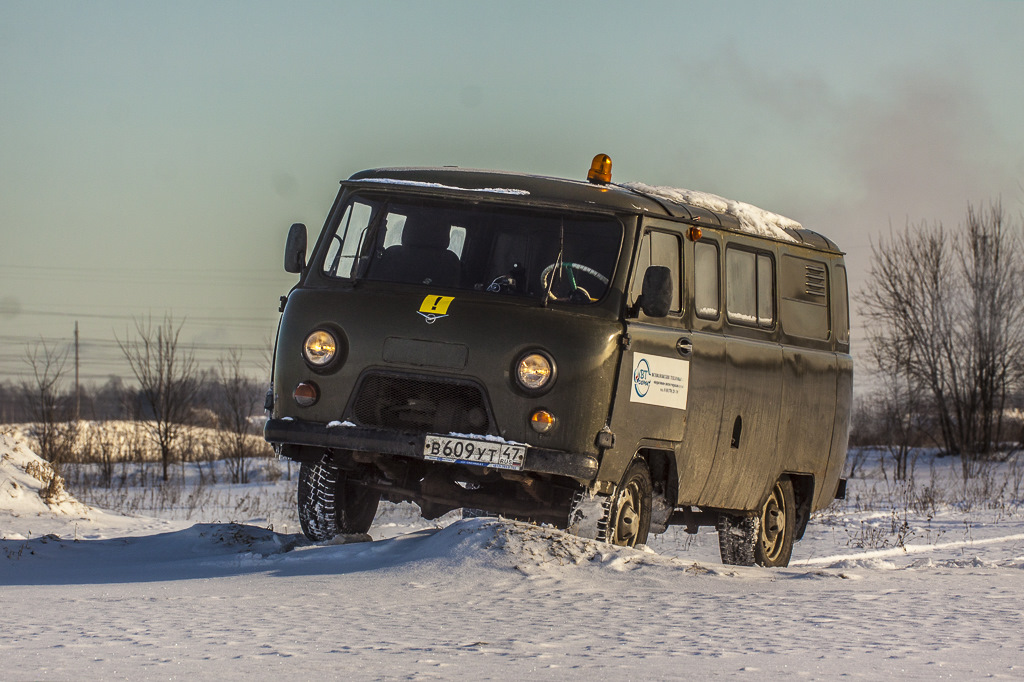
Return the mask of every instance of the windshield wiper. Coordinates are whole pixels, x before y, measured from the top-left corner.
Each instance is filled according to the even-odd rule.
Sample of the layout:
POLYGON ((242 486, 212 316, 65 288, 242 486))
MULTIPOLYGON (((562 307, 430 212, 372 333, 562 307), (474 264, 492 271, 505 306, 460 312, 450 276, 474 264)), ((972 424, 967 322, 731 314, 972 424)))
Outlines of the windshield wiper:
POLYGON ((556 274, 560 272, 564 254, 564 217, 560 221, 559 251, 546 285, 542 303, 542 307, 547 307, 550 297, 551 290, 556 274))

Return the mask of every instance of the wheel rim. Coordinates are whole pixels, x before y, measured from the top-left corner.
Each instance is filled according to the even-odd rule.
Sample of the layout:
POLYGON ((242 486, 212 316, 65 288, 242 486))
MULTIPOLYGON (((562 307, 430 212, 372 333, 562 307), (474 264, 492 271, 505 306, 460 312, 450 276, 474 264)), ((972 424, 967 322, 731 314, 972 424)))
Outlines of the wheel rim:
POLYGON ((776 483, 769 498, 763 507, 760 520, 760 538, 765 558, 770 562, 776 561, 782 553, 786 543, 785 531, 786 527, 786 515, 788 511, 785 504, 785 498, 780 484, 776 483))
POLYGON ((616 519, 613 544, 632 547, 636 545, 640 523, 640 508, 642 504, 642 492, 637 482, 632 481, 622 492, 616 515, 616 519))

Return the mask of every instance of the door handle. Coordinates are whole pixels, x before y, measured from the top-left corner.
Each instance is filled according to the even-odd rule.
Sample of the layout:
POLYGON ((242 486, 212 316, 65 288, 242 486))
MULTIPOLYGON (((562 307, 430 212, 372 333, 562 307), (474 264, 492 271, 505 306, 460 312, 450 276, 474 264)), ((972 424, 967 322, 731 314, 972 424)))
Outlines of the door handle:
POLYGON ((677 352, 684 358, 688 358, 692 353, 692 344, 690 339, 686 337, 682 337, 677 340, 676 347, 677 352))

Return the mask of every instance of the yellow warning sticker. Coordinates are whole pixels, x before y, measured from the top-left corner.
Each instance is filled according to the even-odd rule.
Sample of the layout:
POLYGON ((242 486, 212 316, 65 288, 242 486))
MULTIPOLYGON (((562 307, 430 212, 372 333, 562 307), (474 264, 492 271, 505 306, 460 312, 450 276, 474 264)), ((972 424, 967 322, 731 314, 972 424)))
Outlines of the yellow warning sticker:
POLYGON ((428 323, 432 323, 437 319, 447 316, 449 306, 455 297, 447 296, 429 295, 424 298, 418 311, 418 313, 425 317, 428 323))
POLYGON ((444 296, 428 295, 423 301, 418 312, 440 315, 446 315, 448 308, 454 297, 444 296))

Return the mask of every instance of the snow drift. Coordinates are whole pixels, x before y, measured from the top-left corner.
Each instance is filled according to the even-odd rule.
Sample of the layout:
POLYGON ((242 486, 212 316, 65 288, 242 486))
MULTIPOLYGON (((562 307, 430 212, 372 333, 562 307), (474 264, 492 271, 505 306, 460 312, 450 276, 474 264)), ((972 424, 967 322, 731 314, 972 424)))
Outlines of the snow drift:
MULTIPOLYGON (((521 677, 527 669, 531 679, 674 678, 683 670, 697 678, 752 675, 759 679, 899 677, 905 679, 1020 677, 1024 624, 1018 598, 1024 586, 1024 519, 1002 510, 995 516, 942 511, 910 520, 920 532, 916 544, 875 550, 850 546, 859 527, 891 515, 885 511, 835 510, 812 521, 789 569, 721 566, 714 532, 689 537, 676 528, 651 540, 651 548, 619 548, 571 536, 559 530, 495 518, 454 519, 447 526, 426 525, 404 505, 382 505, 368 542, 311 544, 300 536, 248 523, 192 523, 112 514, 78 503, 66 493, 48 504, 40 495, 54 481, 28 449, 8 437, 0 438, 0 569, 6 627, 0 629, 5 680, 201 677, 236 680, 273 675, 306 678, 324 675, 362 679, 485 679, 521 677)), ((248 494, 260 486, 237 486, 248 494)))
POLYGON ((48 514, 57 517, 73 517, 88 513, 89 508, 79 502, 65 490, 63 479, 54 471, 53 467, 9 434, 0 434, 0 512, 19 516, 48 514))

